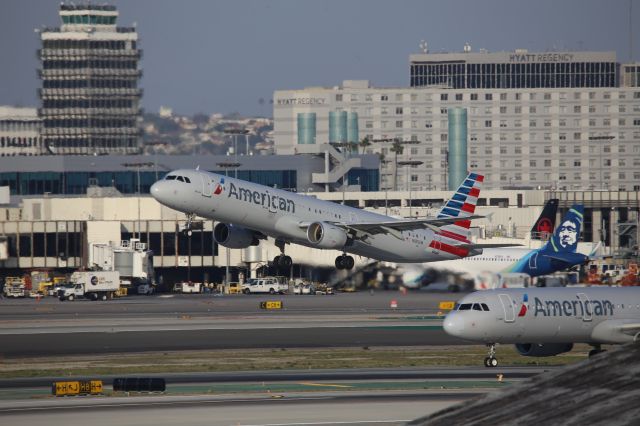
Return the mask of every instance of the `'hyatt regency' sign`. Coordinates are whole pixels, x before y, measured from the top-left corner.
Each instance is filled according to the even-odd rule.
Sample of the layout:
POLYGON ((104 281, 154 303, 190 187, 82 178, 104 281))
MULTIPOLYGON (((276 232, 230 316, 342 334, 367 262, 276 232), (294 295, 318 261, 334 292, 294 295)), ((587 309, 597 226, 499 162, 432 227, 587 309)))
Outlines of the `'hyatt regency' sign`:
POLYGON ((307 97, 305 98, 291 98, 277 99, 276 102, 277 105, 320 105, 325 103, 325 98, 319 98, 307 97))
POLYGON ((567 53, 549 53, 527 54, 529 53, 519 54, 518 53, 509 55, 510 62, 530 63, 549 62, 572 62, 575 54, 567 53))

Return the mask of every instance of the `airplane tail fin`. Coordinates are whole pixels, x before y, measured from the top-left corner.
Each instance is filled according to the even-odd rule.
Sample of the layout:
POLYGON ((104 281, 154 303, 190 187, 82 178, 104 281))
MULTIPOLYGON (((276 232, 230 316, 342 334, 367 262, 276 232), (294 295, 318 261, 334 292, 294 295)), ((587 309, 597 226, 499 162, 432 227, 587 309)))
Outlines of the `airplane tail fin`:
POLYGON ((437 218, 460 218, 461 220, 457 221, 450 225, 442 226, 439 234, 458 243, 468 243, 470 235, 470 227, 471 221, 463 219, 474 214, 480 191, 480 187, 485 177, 475 173, 469 173, 453 195, 445 204, 438 213, 437 218))
POLYGON ((558 199, 549 199, 545 205, 540 215, 530 231, 532 241, 533 240, 542 240, 546 241, 553 232, 555 225, 556 214, 559 201, 558 199))
POLYGON ((584 207, 581 205, 573 205, 565 215, 556 229, 553 235, 542 251, 555 253, 564 252, 575 252, 579 241, 581 229, 583 225, 583 219, 584 207))

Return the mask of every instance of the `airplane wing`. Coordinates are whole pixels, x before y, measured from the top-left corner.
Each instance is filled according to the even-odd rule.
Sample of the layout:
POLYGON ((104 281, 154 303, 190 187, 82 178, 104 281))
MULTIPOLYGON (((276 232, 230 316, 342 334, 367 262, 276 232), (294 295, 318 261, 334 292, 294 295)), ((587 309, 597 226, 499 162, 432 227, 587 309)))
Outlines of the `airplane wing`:
POLYGON ((381 234, 396 234, 403 231, 422 229, 431 229, 439 233, 441 227, 465 220, 470 220, 485 217, 477 215, 473 215, 460 218, 454 218, 456 217, 446 218, 416 219, 375 222, 363 222, 357 223, 331 222, 331 223, 348 231, 353 231, 357 234, 368 234, 372 235, 381 234))

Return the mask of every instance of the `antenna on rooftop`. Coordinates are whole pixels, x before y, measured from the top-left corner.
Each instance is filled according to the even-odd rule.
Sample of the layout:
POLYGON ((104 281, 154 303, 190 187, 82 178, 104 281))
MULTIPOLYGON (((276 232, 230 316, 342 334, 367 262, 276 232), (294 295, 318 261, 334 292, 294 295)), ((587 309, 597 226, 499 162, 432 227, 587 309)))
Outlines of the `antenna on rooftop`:
POLYGON ((428 53, 428 44, 425 40, 421 40, 419 44, 419 46, 423 53, 426 54, 428 53))

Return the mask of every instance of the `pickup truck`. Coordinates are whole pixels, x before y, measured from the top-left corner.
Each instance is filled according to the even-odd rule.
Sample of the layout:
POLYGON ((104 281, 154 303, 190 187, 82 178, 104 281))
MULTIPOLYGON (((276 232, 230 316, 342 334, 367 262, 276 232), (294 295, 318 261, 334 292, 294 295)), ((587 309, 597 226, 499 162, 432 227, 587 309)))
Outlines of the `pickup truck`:
POLYGON ((258 293, 262 293, 277 294, 275 293, 283 294, 288 291, 288 284, 284 283, 276 278, 261 278, 259 279, 254 279, 250 280, 242 285, 242 292, 245 294, 258 293))

